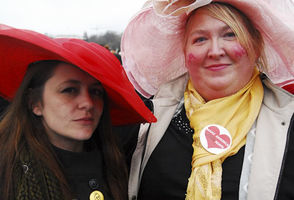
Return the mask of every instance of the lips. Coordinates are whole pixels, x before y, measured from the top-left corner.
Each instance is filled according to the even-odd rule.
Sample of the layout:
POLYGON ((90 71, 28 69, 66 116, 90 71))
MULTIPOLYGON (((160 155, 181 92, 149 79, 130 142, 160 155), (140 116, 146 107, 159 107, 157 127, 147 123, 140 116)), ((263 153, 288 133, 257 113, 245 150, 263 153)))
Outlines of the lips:
POLYGON ((207 69, 211 71, 219 71, 224 69, 228 67, 230 64, 211 64, 213 65, 209 65, 205 67, 207 69))
POLYGON ((89 125, 93 124, 94 120, 94 118, 90 117, 82 117, 84 118, 80 118, 72 121, 77 122, 84 125, 89 125))

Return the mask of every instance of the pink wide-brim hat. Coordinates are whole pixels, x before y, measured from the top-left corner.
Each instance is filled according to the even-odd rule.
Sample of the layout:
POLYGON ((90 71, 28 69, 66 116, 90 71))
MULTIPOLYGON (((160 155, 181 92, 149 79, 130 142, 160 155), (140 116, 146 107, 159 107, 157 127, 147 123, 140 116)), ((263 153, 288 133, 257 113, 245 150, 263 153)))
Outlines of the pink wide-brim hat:
POLYGON ((11 100, 21 83, 29 65, 32 63, 43 60, 57 60, 72 64, 84 71, 96 79, 100 81, 107 94, 109 104, 111 119, 113 125, 119 125, 143 122, 155 122, 156 119, 150 110, 145 105, 128 79, 118 59, 107 49, 95 43, 89 43, 80 39, 60 38, 50 38, 45 35, 29 30, 19 29, 0 24, 0 95, 6 99, 11 100))
POLYGON ((213 2, 220 2, 229 4, 235 7, 244 13, 251 20, 254 25, 260 32, 263 37, 265 45, 265 55, 268 64, 264 71, 273 82, 281 87, 294 82, 294 4, 292 0, 211 0, 148 0, 141 10, 133 17, 123 33, 121 44, 121 52, 123 65, 130 80, 136 89, 145 97, 150 97, 156 93, 160 85, 186 73, 185 60, 183 49, 183 44, 184 30, 189 13, 198 8, 213 2))

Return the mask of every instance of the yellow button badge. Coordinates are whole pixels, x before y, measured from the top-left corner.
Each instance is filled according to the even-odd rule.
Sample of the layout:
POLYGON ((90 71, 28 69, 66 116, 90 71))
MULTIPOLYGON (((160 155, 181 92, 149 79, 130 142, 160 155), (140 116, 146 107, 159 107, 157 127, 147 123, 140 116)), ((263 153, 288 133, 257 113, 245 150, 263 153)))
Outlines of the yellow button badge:
POLYGON ((94 191, 90 194, 90 195, 89 199, 92 200, 104 200, 104 196, 103 196, 102 192, 101 192, 97 190, 96 190, 94 191))

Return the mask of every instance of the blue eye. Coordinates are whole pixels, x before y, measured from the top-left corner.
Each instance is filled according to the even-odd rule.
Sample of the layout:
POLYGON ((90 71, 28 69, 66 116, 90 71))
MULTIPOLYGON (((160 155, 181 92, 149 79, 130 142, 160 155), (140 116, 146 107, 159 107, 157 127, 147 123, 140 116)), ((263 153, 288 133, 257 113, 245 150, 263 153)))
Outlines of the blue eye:
POLYGON ((228 32, 224 34, 224 37, 236 37, 235 33, 233 32, 228 32))
POLYGON ((193 44, 196 43, 200 43, 206 40, 206 38, 204 37, 199 37, 193 40, 193 44))

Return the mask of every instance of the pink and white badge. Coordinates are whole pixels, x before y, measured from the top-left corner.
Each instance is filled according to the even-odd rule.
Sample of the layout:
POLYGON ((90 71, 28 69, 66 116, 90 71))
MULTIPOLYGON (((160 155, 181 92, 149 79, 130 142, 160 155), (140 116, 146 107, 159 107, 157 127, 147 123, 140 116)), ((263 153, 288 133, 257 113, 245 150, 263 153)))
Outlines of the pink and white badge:
POLYGON ((210 124, 202 129, 200 133, 200 141, 203 147, 209 152, 213 154, 219 154, 225 151, 231 147, 232 141, 231 135, 227 129, 219 125, 214 124, 210 124))

